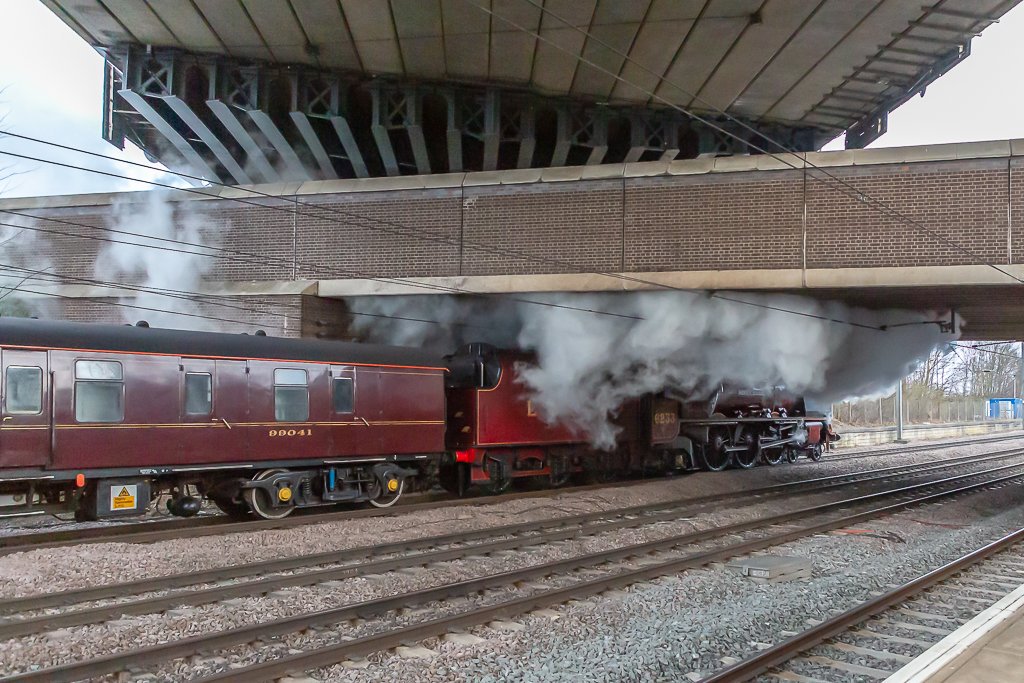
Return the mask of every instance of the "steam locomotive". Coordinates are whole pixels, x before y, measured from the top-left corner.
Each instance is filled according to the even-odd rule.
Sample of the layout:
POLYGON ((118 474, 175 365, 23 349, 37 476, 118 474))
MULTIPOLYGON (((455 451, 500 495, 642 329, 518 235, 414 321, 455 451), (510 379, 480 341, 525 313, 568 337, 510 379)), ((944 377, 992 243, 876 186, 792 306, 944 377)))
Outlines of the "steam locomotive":
POLYGON ((407 489, 438 484, 459 495, 476 486, 502 492, 520 477, 542 478, 557 487, 579 472, 605 478, 622 472, 655 469, 750 467, 760 460, 770 463, 804 454, 816 460, 830 439, 825 415, 807 414, 799 397, 732 395, 695 403, 668 396, 647 396, 623 406, 617 418, 621 433, 612 451, 595 451, 572 428, 543 421, 515 376, 514 365, 523 356, 474 343, 445 359, 421 350, 364 344, 0 318, 0 369, 3 381, 0 420, 0 512, 13 515, 72 509, 80 520, 142 514, 157 494, 167 494, 169 512, 183 517, 198 513, 204 496, 228 514, 278 519, 301 507, 364 502, 380 507, 392 506, 407 489))

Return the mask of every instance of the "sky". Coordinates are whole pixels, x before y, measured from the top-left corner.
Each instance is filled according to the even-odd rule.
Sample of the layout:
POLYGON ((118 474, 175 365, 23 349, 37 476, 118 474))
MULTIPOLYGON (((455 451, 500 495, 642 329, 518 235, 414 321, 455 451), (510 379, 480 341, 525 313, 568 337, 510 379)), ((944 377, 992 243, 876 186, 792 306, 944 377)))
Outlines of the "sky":
MULTIPOLYGON (((0 99, 1 128, 147 164, 143 153, 129 144, 123 152, 102 140, 101 129, 103 59, 37 0, 2 0, 4 21, 0 22, 0 99)), ((1024 64, 1024 3, 973 41, 971 56, 928 88, 925 97, 916 97, 889 116, 889 131, 871 146, 882 147, 996 139, 1024 138, 1024 89, 1020 88, 1015 65, 1024 64)), ((0 196, 26 196, 145 189, 147 185, 26 161, 14 161, 0 157, 0 180, 0 196)), ((0 138, 0 150, 93 166, 102 170, 166 182, 175 181, 153 164, 151 171, 86 157, 9 138, 0 138)), ((841 138, 829 144, 825 149, 842 149, 841 138)))

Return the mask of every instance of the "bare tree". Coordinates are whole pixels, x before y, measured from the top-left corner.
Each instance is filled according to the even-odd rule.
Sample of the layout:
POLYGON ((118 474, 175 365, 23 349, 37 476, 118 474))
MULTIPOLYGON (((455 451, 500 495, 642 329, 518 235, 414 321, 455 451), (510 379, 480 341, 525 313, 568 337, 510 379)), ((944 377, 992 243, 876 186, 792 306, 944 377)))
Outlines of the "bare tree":
MULTIPOLYGON (((9 189, 9 181, 16 176, 26 173, 28 171, 16 171, 13 164, 0 165, 0 196, 3 196, 5 192, 9 189)), ((7 137, 4 133, 9 112, 5 110, 6 102, 3 97, 7 87, 0 87, 0 140, 7 137)))

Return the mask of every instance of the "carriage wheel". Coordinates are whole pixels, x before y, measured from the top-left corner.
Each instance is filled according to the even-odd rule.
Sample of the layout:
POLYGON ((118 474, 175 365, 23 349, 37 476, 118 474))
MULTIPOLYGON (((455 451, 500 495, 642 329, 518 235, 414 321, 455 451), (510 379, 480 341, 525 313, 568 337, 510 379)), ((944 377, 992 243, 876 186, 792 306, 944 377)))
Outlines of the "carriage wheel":
POLYGON ((764 459, 766 463, 773 466, 781 463, 785 456, 784 449, 780 448, 766 449, 763 452, 764 459))
POLYGON ((709 441, 705 446, 703 450, 705 468, 710 471, 721 471, 725 469, 729 466, 731 458, 727 450, 728 442, 726 435, 720 430, 716 428, 710 435, 709 441))
POLYGON ((217 496, 211 496, 210 499, 221 512, 233 519, 243 519, 249 517, 251 511, 249 506, 244 502, 239 502, 228 498, 217 496))
POLYGON ((760 452, 759 445, 756 436, 752 433, 748 431, 741 436, 740 441, 737 445, 743 447, 743 450, 735 451, 733 460, 737 467, 744 469, 749 469, 755 466, 760 452))
MULTIPOLYGON (((243 491, 243 497, 248 505, 255 514, 266 519, 282 519, 292 513, 295 508, 290 496, 288 500, 289 504, 282 507, 274 507, 269 493, 261 488, 250 488, 243 491)), ((269 469, 258 473, 252 481, 259 481, 267 479, 274 475, 287 472, 285 469, 269 469)))
POLYGON ((394 491, 386 491, 380 485, 374 487, 381 489, 376 495, 370 498, 368 502, 373 506, 379 508, 387 508, 392 506, 396 503, 403 493, 405 480, 402 478, 391 479, 390 481, 398 482, 394 491))

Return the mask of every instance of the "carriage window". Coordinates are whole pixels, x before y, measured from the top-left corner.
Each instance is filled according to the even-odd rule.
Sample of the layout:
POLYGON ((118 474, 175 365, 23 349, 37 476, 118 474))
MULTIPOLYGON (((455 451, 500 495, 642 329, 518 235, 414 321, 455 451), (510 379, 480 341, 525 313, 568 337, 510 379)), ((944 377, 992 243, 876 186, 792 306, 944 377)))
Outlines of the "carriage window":
POLYGON ((119 362, 80 360, 75 362, 75 413, 76 421, 86 423, 97 423, 118 422, 124 419, 124 388, 122 367, 119 362))
POLYGON ((37 367, 18 367, 12 366, 7 369, 6 386, 6 409, 9 414, 37 414, 41 412, 42 406, 42 369, 37 367))
POLYGON ((185 415, 209 415, 212 411, 212 375, 205 373, 185 373, 185 415))
POLYGON ((287 422, 299 422, 307 420, 309 412, 308 401, 308 391, 306 371, 294 369, 275 369, 274 378, 275 420, 287 422))
POLYGON ((333 380, 332 386, 333 408, 336 413, 352 413, 354 406, 353 381, 351 378, 338 378, 333 380))

